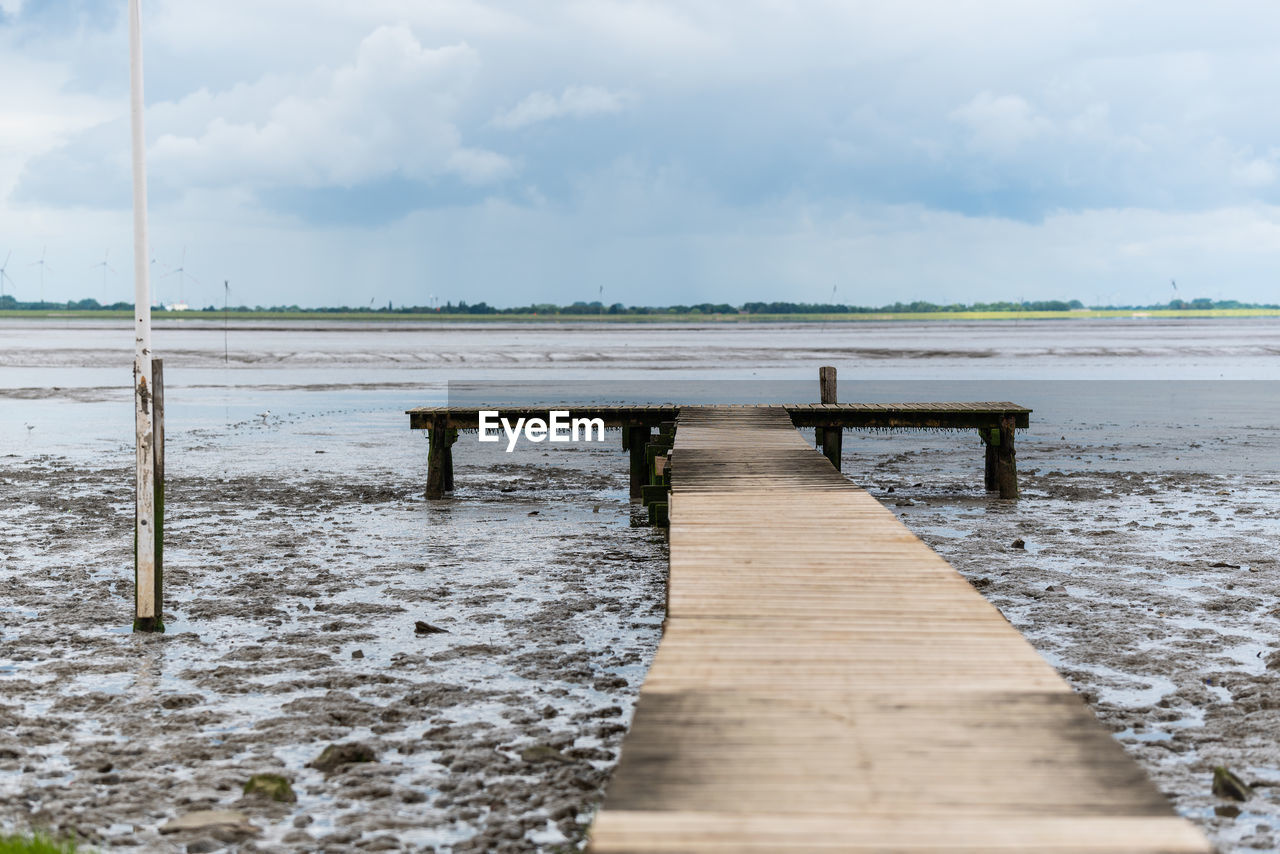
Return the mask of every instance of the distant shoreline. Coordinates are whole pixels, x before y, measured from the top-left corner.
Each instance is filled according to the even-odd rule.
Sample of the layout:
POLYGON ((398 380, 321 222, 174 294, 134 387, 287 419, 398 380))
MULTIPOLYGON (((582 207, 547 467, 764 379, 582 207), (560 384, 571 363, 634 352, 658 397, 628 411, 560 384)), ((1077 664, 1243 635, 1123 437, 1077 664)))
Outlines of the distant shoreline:
MULTIPOLYGON (((926 321, 930 322, 1115 319, 1199 319, 1280 317, 1280 309, 1242 308, 1238 309, 1123 309, 1048 311, 959 311, 954 312, 721 314, 684 313, 678 314, 491 314, 283 311, 153 311, 153 321, 195 321, 248 320, 305 322, 332 321, 359 323, 399 323, 404 322, 482 324, 572 324, 595 323, 622 324, 664 324, 713 323, 720 324, 866 322, 926 321)), ((63 310, 0 310, 0 319, 60 320, 89 319, 132 320, 132 311, 67 309, 63 310)))

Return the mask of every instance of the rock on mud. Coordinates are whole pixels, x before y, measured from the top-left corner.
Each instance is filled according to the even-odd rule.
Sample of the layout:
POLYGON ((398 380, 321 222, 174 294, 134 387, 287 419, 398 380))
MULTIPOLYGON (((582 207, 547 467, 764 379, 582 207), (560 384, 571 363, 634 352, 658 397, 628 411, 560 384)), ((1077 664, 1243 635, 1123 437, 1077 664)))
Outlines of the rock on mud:
POLYGON ((245 815, 239 812, 228 810, 202 810, 189 813, 168 822, 159 828, 160 833, 165 834, 198 830, 227 830, 248 835, 257 835, 262 829, 250 823, 245 815))
POLYGON ((297 797, 288 779, 282 775, 269 773, 259 773, 251 776, 243 788, 243 794, 247 796, 257 796, 284 803, 293 803, 297 801, 297 797))
POLYGON ((520 754, 522 761, 531 763, 544 762, 570 763, 572 760, 561 752, 553 747, 545 745, 533 745, 522 750, 520 754))
POLYGON ((1213 777, 1212 790, 1213 794, 1219 797, 1240 801, 1246 801, 1254 794, 1251 787, 1232 772, 1224 766, 1218 766, 1213 769, 1213 777))
POLYGON ((344 765, 356 763, 377 762, 377 755, 370 746, 360 743, 344 743, 342 744, 332 744, 325 748, 317 758, 308 765, 325 773, 330 773, 344 765))

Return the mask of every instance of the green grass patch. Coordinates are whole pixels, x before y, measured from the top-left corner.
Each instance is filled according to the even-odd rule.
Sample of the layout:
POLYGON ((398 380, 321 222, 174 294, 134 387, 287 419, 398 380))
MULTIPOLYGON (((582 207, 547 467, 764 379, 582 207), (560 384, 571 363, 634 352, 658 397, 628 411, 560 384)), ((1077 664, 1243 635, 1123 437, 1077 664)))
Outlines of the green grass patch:
POLYGON ((14 834, 0 835, 0 854, 75 854, 79 852, 87 854, 86 849, 78 849, 74 841, 58 841, 51 837, 41 833, 36 833, 30 835, 14 834))

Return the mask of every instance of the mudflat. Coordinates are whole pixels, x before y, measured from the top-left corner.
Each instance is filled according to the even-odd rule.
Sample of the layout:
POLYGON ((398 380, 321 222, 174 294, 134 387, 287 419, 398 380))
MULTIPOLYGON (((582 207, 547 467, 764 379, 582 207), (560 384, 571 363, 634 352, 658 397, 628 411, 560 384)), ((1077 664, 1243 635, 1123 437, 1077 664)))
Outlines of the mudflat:
POLYGON ((982 492, 982 446, 972 433, 847 433, 842 470, 892 509, 984 593, 1069 680, 1181 811, 1201 824, 1224 851, 1275 849, 1280 819, 1279 565, 1274 555, 1280 503, 1280 389, 1273 376, 1278 324, 1262 320, 732 327, 325 327, 172 325, 156 331, 169 402, 165 636, 132 635, 130 334, 127 325, 0 321, 0 484, 7 506, 0 534, 3 635, 0 639, 0 822, 70 831, 94 842, 143 850, 550 850, 579 843, 611 771, 663 619, 666 550, 661 533, 634 525, 621 443, 518 447, 512 455, 465 434, 454 449, 458 492, 445 502, 423 500, 427 442, 407 428, 405 408, 446 403, 448 381, 650 380, 679 389, 711 381, 742 396, 776 381, 817 398, 817 365, 839 367, 842 400, 1011 400, 1036 410, 1018 445, 1023 497, 1015 505, 982 492), (1212 768, 1220 764, 1255 785, 1252 799, 1237 803, 1212 795, 1212 768), (283 801, 243 791, 252 774, 280 774, 291 786, 283 801))

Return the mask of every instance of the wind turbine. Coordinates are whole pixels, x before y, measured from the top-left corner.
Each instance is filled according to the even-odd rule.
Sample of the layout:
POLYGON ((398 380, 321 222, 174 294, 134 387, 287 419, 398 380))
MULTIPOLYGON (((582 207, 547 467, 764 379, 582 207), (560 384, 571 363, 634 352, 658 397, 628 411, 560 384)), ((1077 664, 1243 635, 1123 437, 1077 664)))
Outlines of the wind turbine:
MULTIPOLYGON (((184 246, 182 252, 180 266, 165 274, 166 277, 176 274, 180 275, 180 290, 178 303, 185 307, 185 259, 186 247, 184 246)), ((198 285, 201 283, 193 276, 192 279, 198 285)))
POLYGON ((16 285, 7 272, 7 267, 12 254, 11 250, 6 257, 5 263, 0 266, 0 297, 4 296, 4 283, 6 279, 12 284, 16 285))
POLYGON ((108 264, 109 248, 104 254, 104 258, 103 262, 93 265, 91 269, 95 269, 99 267, 103 267, 103 289, 102 293, 103 299, 102 305, 105 307, 106 304, 107 278, 108 271, 114 275, 116 271, 108 264))
POLYGON ((28 266, 40 266, 40 302, 44 303, 44 281, 46 269, 50 269, 45 262, 45 255, 48 247, 42 247, 42 254, 40 260, 32 263, 28 266))

